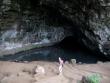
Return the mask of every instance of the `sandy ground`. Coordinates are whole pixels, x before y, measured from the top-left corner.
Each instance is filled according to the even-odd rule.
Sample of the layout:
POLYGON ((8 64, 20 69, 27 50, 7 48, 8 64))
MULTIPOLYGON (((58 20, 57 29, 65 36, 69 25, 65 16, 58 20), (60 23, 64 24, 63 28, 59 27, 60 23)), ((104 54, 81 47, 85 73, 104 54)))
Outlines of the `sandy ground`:
POLYGON ((82 76, 86 76, 92 74, 92 73, 96 73, 100 74, 102 79, 101 78, 101 83, 110 83, 110 63, 105 63, 91 64, 73 65, 74 64, 65 63, 63 67, 63 71, 62 74, 59 75, 58 66, 60 65, 56 62, 45 62, 41 61, 31 62, 20 63, 14 62, 8 62, 0 61, 0 83, 78 83, 78 81, 82 79, 82 76), (45 69, 45 73, 37 73, 35 72, 36 68, 38 65, 44 68, 45 69))

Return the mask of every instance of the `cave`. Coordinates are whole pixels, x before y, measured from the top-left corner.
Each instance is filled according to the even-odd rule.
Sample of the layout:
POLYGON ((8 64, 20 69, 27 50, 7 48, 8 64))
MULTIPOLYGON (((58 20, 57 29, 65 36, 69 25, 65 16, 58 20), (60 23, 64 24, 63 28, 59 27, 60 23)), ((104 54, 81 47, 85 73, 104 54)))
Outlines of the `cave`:
MULTIPOLYGON (((12 60, 16 60, 15 58, 19 58, 19 56, 23 53, 24 57, 28 58, 30 60, 29 58, 25 56, 25 53, 28 54, 29 51, 30 55, 28 56, 31 56, 31 51, 34 52, 39 49, 44 50, 44 51, 52 48, 54 53, 54 49, 58 49, 58 53, 59 51, 60 49, 64 51, 79 52, 79 53, 83 52, 86 53, 91 54, 91 60, 94 56, 95 62, 99 60, 98 59, 105 62, 107 57, 109 60, 109 46, 105 45, 108 44, 110 35, 109 32, 109 22, 107 18, 109 17, 109 12, 108 10, 109 8, 106 0, 103 3, 98 0, 94 1, 95 0, 90 0, 90 2, 86 0, 85 1, 85 2, 81 0, 75 1, 76 0, 70 1, 66 1, 60 0, 62 1, 54 0, 26 0, 20 0, 22 1, 14 0, 9 0, 5 1, 5 0, 0 2, 1 10, 0 16, 2 17, 0 20, 3 22, 0 22, 0 42, 1 50, 0 48, 1 55, 7 55, 2 57, 1 56, 1 60, 7 60, 13 58, 12 60), (20 47, 24 48, 19 50, 18 50, 13 53, 13 49, 15 50, 20 47), (2 49, 6 49, 7 52, 6 52, 2 49), (17 56, 14 58, 13 56, 17 56), (4 8, 1 7, 4 6, 4 8), (32 46, 29 45, 32 44, 32 46), (25 46, 28 45, 30 46, 25 46), (108 50, 105 49, 107 48, 108 50)), ((66 61, 67 60, 74 58, 74 55, 72 58, 70 55, 70 58, 66 57, 64 57, 66 61)), ((57 56, 56 59, 57 59, 60 54, 59 52, 58 55, 53 56, 57 56)), ((49 57, 51 55, 44 55, 49 57)), ((32 58, 32 60, 38 60, 33 58, 32 58)), ((39 60, 42 59, 40 56, 39 60)), ((81 55, 87 55, 85 54, 81 53, 83 54, 81 55)), ((53 59, 49 59, 53 61, 54 61, 53 59)))
POLYGON ((0 83, 110 83, 110 0, 0 0, 0 83))
POLYGON ((90 64, 97 63, 99 61, 103 62, 110 61, 105 57, 103 57, 103 55, 99 53, 94 52, 89 49, 85 46, 79 43, 78 43, 77 39, 73 36, 69 36, 69 37, 64 38, 62 41, 52 46, 46 47, 36 48, 29 50, 25 51, 12 55, 6 55, 2 57, 0 57, 1 62, 2 61, 23 62, 29 61, 27 62, 38 61, 43 61, 56 62, 58 61, 58 57, 61 57, 64 61, 68 61, 69 62, 73 59, 77 60, 76 61, 76 63, 82 64, 87 63, 85 64, 90 64))

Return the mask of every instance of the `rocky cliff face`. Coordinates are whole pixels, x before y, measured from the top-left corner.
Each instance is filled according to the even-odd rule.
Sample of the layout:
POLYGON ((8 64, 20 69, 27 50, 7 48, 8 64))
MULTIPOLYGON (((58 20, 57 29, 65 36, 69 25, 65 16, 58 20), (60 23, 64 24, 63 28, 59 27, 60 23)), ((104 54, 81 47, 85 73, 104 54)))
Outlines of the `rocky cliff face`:
POLYGON ((60 1, 54 0, 42 0, 42 4, 49 5, 53 6, 51 7, 56 7, 60 12, 62 16, 64 16, 68 19, 73 23, 73 29, 72 29, 74 33, 77 37, 80 43, 84 44, 87 47, 92 50, 97 52, 101 52, 103 54, 107 57, 110 57, 110 22, 109 24, 110 20, 110 1, 108 0, 77 0, 78 1, 74 0, 67 1, 61 0, 60 1))
MULTIPOLYGON (((65 27, 58 22, 60 19, 56 16, 54 19, 53 15, 56 15, 61 16, 59 15, 58 15, 56 9, 54 13, 50 11, 49 7, 45 8, 45 6, 40 6, 38 3, 38 5, 34 5, 35 9, 33 9, 33 5, 32 5, 34 2, 31 3, 30 1, 25 1, 7 0, 4 0, 0 1, 0 20, 0 48, 1 46, 0 50, 4 49, 8 50, 16 48, 23 47, 24 45, 35 44, 35 45, 38 44, 38 45, 40 44, 44 46, 45 43, 47 45, 46 46, 54 44, 55 43, 57 43, 64 39, 64 38, 69 35, 68 32, 69 31, 63 28, 65 27), (48 15, 49 14, 51 15, 48 15)), ((36 3, 37 4, 37 1, 36 3)))
POLYGON ((15 43, 17 41, 21 42, 21 41, 26 43, 26 41, 31 42, 35 42, 44 40, 46 37, 46 41, 60 41, 65 38, 64 37, 68 36, 67 34, 69 31, 73 33, 73 35, 77 36, 77 40, 81 43, 88 47, 90 49, 94 51, 100 52, 104 54, 105 56, 110 57, 110 1, 108 0, 67 0, 69 1, 61 0, 36 0, 38 1, 32 0, 20 0, 22 1, 14 0, 1 0, 0 3, 0 19, 1 39, 2 41, 0 42, 7 41, 12 41, 13 38, 15 43), (9 30, 8 32, 5 30, 9 30), (10 37, 7 36, 11 35, 10 36, 10 37), (11 33, 14 32, 13 34, 11 33), (34 39, 36 40, 31 40, 34 39))

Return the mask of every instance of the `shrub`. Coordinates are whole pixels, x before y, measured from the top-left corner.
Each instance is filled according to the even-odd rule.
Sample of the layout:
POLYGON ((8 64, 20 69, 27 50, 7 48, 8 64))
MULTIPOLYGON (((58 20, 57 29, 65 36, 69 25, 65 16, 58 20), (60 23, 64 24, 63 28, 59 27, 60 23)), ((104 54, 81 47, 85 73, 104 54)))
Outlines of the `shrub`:
POLYGON ((82 78, 82 83, 100 83, 101 77, 99 74, 93 74, 82 78))

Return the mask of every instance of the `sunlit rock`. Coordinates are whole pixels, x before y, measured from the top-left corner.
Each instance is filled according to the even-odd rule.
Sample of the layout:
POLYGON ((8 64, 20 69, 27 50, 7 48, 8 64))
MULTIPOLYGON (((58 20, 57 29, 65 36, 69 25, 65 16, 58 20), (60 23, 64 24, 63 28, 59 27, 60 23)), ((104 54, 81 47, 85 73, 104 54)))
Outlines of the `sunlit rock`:
POLYGON ((38 65, 35 70, 35 73, 38 74, 45 74, 46 72, 44 68, 45 67, 43 67, 39 65, 38 65))

